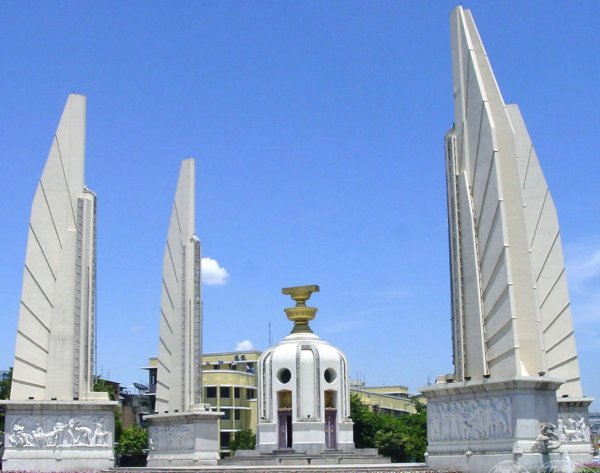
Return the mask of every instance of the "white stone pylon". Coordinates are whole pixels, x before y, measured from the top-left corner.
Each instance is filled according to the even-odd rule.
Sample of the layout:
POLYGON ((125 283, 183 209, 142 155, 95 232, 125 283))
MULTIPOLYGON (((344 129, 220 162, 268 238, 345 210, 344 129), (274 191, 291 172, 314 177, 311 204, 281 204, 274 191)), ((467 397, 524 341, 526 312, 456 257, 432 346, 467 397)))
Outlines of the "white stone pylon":
POLYGON ((587 408, 593 399, 583 397, 556 209, 517 105, 505 105, 470 11, 457 7, 451 15, 452 58, 455 120, 445 139, 450 244, 454 373, 440 377, 435 385, 422 389, 427 399, 428 435, 428 464, 440 470, 459 470, 468 473, 487 471, 501 461, 514 460, 532 473, 560 450, 581 462, 591 459, 589 443, 583 434, 573 442, 567 438, 564 426, 569 422, 582 426, 587 425, 587 408))
POLYGON ((200 242, 195 233, 195 164, 193 158, 182 161, 169 227, 163 260, 161 310, 156 405, 157 413, 190 411, 201 402, 201 339, 202 335, 201 302, 201 253, 200 242))
POLYGON ((201 364, 202 337, 201 260, 200 242, 195 233, 195 166, 193 158, 182 162, 168 232, 163 261, 162 292, 160 317, 159 349, 155 414, 146 417, 149 427, 150 449, 147 463, 149 467, 167 467, 216 464, 219 457, 218 419, 224 414, 212 411, 210 405, 202 405, 201 364))
POLYGON ((455 380, 480 379, 484 376, 546 376, 565 380, 557 394, 580 397, 582 393, 579 368, 557 214, 553 201, 518 107, 505 104, 470 12, 459 7, 454 12, 451 20, 455 124, 446 136, 446 154, 451 251, 453 324, 455 380))
POLYGON ((39 471, 97 471, 112 467, 114 463, 113 444, 115 401, 109 401, 107 392, 92 392, 95 345, 96 202, 95 194, 84 187, 86 98, 80 95, 69 95, 33 200, 30 221, 17 334, 14 367, 10 400, 1 402, 6 409, 3 467, 8 470, 39 471))
POLYGON ((86 99, 81 95, 69 95, 35 194, 31 212, 16 344, 11 400, 63 400, 108 399, 106 393, 92 393, 91 388, 95 339, 95 195, 84 186, 86 99))

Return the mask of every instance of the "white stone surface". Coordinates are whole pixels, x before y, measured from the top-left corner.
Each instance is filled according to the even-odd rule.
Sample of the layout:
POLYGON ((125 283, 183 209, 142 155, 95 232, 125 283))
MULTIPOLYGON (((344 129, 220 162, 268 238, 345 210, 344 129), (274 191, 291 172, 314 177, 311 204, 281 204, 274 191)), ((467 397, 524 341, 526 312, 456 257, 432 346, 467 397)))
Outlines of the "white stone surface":
POLYGON ((201 259, 199 239, 195 235, 195 164, 193 158, 182 161, 167 237, 167 241, 163 259, 162 288, 156 402, 156 411, 160 413, 190 410, 201 402, 201 332, 202 328, 201 311, 201 259))
POLYGON ((470 12, 459 7, 453 11, 451 22, 455 117, 455 124, 446 137, 446 154, 451 251, 455 379, 481 379, 485 376, 536 376, 540 373, 565 380, 557 395, 582 396, 578 362, 556 210, 518 107, 504 103, 470 12))
POLYGON ((114 411, 117 403, 112 401, 93 401, 89 402, 73 401, 5 401, 6 411, 6 421, 4 441, 5 449, 3 460, 3 469, 11 471, 38 471, 42 472, 61 471, 98 471, 113 467, 114 463, 113 447, 114 411))
MULTIPOLYGON (((536 472, 544 462, 541 452, 542 445, 539 440, 541 424, 555 424, 557 416, 556 391, 563 381, 547 378, 513 377, 495 381, 487 380, 434 385, 422 390, 427 397, 428 437, 427 463, 436 469, 469 472, 485 472, 501 461, 514 460, 532 472, 536 472)), ((555 453, 547 458, 558 459, 559 454, 555 453)))
POLYGON ((159 414, 145 417, 149 422, 149 434, 150 440, 148 462, 148 467, 169 467, 203 465, 216 465, 219 458, 219 440, 218 419, 224 414, 220 412, 204 411, 176 414, 159 414))
POLYGON ((258 362, 259 370, 257 448, 261 453, 268 453, 282 449, 279 443, 278 426, 279 394, 285 391, 290 392, 291 408, 292 448, 295 452, 317 454, 327 450, 326 441, 326 390, 331 393, 336 411, 336 442, 332 449, 348 451, 354 450, 353 434, 353 425, 350 415, 347 360, 342 352, 314 334, 304 333, 290 334, 277 345, 264 351, 258 362), (280 374, 287 370, 290 374, 289 381, 280 374), (328 370, 329 382, 325 374, 328 370))
POLYGON ((39 400, 108 399, 105 393, 91 393, 95 322, 95 195, 84 187, 85 131, 86 99, 80 95, 69 95, 33 200, 30 221, 18 325, 11 396, 12 400, 39 400))

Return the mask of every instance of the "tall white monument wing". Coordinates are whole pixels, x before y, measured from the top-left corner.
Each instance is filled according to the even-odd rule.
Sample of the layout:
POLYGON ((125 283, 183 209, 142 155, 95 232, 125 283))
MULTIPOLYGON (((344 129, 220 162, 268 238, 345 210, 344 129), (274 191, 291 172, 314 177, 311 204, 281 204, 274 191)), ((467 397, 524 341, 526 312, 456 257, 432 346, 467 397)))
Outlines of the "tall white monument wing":
POLYGON ((200 243, 195 234, 195 167, 193 158, 182 162, 169 227, 163 261, 162 289, 156 405, 157 412, 187 411, 194 405, 200 403, 201 383, 201 306, 200 283, 200 243))
POLYGON ((82 95, 69 95, 33 200, 30 220, 17 334, 11 399, 62 400, 84 399, 90 396, 92 378, 95 308, 95 195, 84 188, 85 132, 86 100, 82 95))
POLYGON ((507 111, 515 131, 516 152, 522 189, 527 228, 531 253, 531 261, 539 305, 539 313, 546 356, 548 375, 566 380, 559 393, 574 396, 582 396, 577 354, 560 233, 556 209, 524 122, 517 105, 507 105, 507 111))
POLYGON ((471 15, 460 7, 453 12, 452 30, 455 124, 446 137, 447 176, 453 299, 453 328, 455 375, 458 379, 488 376, 536 376, 541 373, 568 380, 558 394, 581 395, 578 366, 556 212, 541 170, 517 107, 505 105, 471 15))

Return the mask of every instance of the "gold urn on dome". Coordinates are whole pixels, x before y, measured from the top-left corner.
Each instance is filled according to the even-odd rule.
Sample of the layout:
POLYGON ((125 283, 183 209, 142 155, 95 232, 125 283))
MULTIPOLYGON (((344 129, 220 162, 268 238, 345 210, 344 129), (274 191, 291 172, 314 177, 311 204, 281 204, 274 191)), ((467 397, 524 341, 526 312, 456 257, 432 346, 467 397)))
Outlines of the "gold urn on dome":
POLYGON ((313 333, 308 323, 315 318, 318 309, 314 307, 310 307, 306 306, 306 302, 314 292, 319 292, 319 286, 315 285, 307 285, 305 286, 299 286, 284 288, 282 290, 282 294, 291 296, 296 303, 295 307, 284 309, 288 319, 295 323, 290 334, 303 333, 313 333))

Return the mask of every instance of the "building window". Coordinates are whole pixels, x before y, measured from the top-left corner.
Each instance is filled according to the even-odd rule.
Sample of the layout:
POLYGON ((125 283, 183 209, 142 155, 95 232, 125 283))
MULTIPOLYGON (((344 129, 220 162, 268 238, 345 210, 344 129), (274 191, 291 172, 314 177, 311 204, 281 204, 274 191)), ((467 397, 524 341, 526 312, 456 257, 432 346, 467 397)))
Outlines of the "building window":
POLYGON ((241 397, 241 388, 236 387, 235 389, 234 387, 234 396, 237 400, 238 399, 241 397))
POLYGON ((220 445, 223 450, 223 448, 227 448, 229 447, 230 439, 230 432, 221 432, 220 435, 220 445))
POLYGON ((216 364, 214 366, 213 364, 213 369, 216 370, 220 370, 220 365, 216 364))
POLYGON ((215 387, 207 387, 206 390, 206 397, 209 398, 216 398, 217 396, 217 388, 215 387))
POLYGON ((229 387, 220 387, 220 394, 221 398, 230 398, 231 395, 229 387))
POLYGON ((241 411, 239 410, 235 410, 234 413, 234 419, 237 421, 241 420, 241 411))
POLYGON ((254 399, 256 398, 255 389, 251 388, 247 388, 246 394, 246 398, 249 399, 254 399))
POLYGON ((230 412, 232 412, 228 409, 224 409, 221 411, 225 413, 224 414, 221 418, 221 420, 230 420, 231 418, 230 412))
POLYGON ((236 371, 236 363, 230 363, 229 365, 229 369, 233 371, 236 371))

